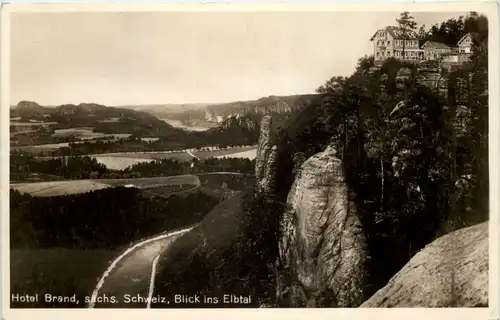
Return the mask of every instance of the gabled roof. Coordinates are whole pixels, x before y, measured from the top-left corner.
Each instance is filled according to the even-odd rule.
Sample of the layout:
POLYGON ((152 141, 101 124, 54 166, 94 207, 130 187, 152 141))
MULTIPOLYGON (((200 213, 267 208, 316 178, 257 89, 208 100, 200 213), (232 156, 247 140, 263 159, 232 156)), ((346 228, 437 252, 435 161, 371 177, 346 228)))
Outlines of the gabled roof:
POLYGON ((386 26, 385 28, 377 30, 374 34, 370 39, 370 41, 373 41, 378 31, 382 30, 386 30, 394 39, 418 40, 418 36, 416 32, 412 31, 411 30, 407 31, 407 38, 404 37, 404 34, 402 29, 398 27, 394 26, 386 26))
POLYGON ((448 45, 445 43, 437 41, 426 41, 422 46, 423 49, 426 46, 431 46, 438 49, 450 49, 454 47, 448 45))
POLYGON ((465 40, 465 38, 470 37, 471 37, 472 40, 472 33, 468 32, 470 33, 468 33, 459 40, 458 39, 457 46, 461 44, 459 43, 465 40))

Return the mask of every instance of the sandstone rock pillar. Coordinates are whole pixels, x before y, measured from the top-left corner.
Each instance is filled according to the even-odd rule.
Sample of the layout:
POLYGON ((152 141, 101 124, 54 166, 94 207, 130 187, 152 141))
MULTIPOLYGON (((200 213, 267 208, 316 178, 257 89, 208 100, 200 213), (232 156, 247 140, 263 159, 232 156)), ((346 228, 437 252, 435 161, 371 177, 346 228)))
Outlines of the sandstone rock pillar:
POLYGON ((361 225, 353 205, 348 198, 348 191, 341 162, 333 148, 329 147, 324 151, 314 155, 303 163, 288 195, 287 204, 290 208, 285 212, 280 225, 279 255, 277 287, 278 305, 296 307, 358 307, 363 301, 368 273, 366 268, 367 256, 365 240, 362 234, 361 225))

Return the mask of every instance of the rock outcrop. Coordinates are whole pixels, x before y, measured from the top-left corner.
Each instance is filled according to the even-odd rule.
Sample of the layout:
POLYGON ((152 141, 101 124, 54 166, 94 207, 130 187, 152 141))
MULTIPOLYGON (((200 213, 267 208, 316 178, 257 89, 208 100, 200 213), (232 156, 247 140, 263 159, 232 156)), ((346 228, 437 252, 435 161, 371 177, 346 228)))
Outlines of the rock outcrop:
POLYGON ((269 114, 262 118, 260 125, 260 133, 257 151, 255 167, 256 183, 255 190, 256 196, 262 196, 269 200, 273 199, 276 181, 275 174, 276 176, 276 166, 277 148, 274 144, 275 134, 272 129, 272 118, 269 114))
POLYGON ((302 307, 357 307, 363 302, 367 276, 367 253, 365 240, 362 234, 361 225, 352 202, 348 198, 348 193, 341 162, 335 155, 335 150, 329 146, 325 151, 314 155, 303 163, 288 195, 287 204, 289 208, 284 214, 281 223, 281 236, 279 244, 280 256, 277 288, 278 302, 281 306, 302 307))
POLYGON ((382 289, 361 305, 361 307, 488 307, 488 221, 474 226, 458 230, 439 238, 427 246, 414 256, 382 289))

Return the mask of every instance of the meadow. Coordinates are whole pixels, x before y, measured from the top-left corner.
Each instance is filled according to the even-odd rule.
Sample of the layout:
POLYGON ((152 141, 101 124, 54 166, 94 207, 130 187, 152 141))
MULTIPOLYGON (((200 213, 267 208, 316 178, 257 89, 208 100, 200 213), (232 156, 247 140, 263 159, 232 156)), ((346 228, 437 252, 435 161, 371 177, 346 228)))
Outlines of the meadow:
POLYGON ((146 196, 153 197, 169 197, 173 195, 182 195, 189 194, 199 189, 199 185, 187 184, 180 184, 178 185, 177 184, 173 185, 157 186, 145 188, 142 189, 142 194, 146 196))
POLYGON ((10 189, 14 189, 22 193, 27 193, 32 196, 43 197, 77 194, 108 188, 110 187, 110 185, 98 182, 94 180, 74 180, 70 181, 55 181, 45 182, 23 183, 15 183, 10 185, 10 189))
POLYGON ((195 186, 200 185, 200 181, 198 177, 194 175, 180 175, 178 176, 155 177, 147 178, 118 179, 104 179, 92 180, 95 181, 112 186, 124 186, 132 184, 137 188, 141 189, 174 185, 193 185, 195 186))
MULTIPOLYGON (((115 179, 78 180, 41 182, 25 183, 15 183, 10 185, 11 188, 23 193, 27 193, 32 196, 41 197, 59 196, 64 195, 78 194, 112 187, 125 186, 132 186, 139 189, 172 186, 181 186, 186 185, 190 187, 178 187, 182 189, 176 191, 193 188, 201 184, 198 177, 193 175, 184 175, 180 176, 159 177, 149 178, 115 179)), ((161 192, 165 196, 165 189, 161 192)))
POLYGON ((134 158, 114 156, 95 156, 97 157, 93 157, 97 160, 98 163, 105 165, 108 169, 115 170, 122 170, 128 167, 138 163, 144 162, 148 162, 155 161, 152 159, 148 159, 134 158))
MULTIPOLYGON (((224 149, 204 151, 202 150, 198 150, 193 152, 195 155, 201 159, 204 159, 214 157, 233 157, 233 155, 238 154, 242 154, 246 152, 249 152, 250 157, 252 152, 256 153, 256 146, 242 146, 240 147, 236 147, 224 149)), ((252 157, 255 158, 255 156, 252 157)))
POLYGON ((10 124, 10 126, 47 126, 59 124, 56 122, 23 122, 11 121, 10 124))
POLYGON ((117 170, 122 170, 134 164, 142 162, 150 162, 155 160, 168 159, 172 159, 184 162, 188 162, 193 160, 193 155, 201 159, 229 157, 254 159, 256 156, 256 146, 244 146, 225 149, 201 150, 196 150, 188 151, 184 150, 174 151, 163 151, 141 152, 125 152, 90 155, 89 156, 96 158, 98 162, 104 164, 107 168, 117 170))
POLYGON ((131 136, 131 134, 123 134, 125 133, 117 134, 108 134, 100 132, 94 132, 94 127, 81 127, 77 128, 59 129, 54 130, 53 137, 73 137, 77 138, 81 140, 88 140, 96 138, 109 137, 117 139, 123 138, 127 138, 131 136))
POLYGON ((251 149, 241 152, 233 153, 222 155, 217 156, 216 158, 230 157, 233 158, 247 158, 252 160, 256 158, 257 150, 255 149, 251 149))

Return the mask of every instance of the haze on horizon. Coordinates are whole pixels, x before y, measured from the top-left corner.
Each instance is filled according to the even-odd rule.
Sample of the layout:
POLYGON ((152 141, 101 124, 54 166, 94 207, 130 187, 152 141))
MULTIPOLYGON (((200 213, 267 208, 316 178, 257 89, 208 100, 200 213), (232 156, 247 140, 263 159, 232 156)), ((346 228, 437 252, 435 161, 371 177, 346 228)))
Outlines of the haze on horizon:
MULTIPOLYGON (((314 93, 315 89, 333 76, 346 76, 352 73, 359 57, 372 53, 372 44, 369 40, 375 31, 387 25, 394 25, 399 12, 208 12, 149 12, 99 13, 14 13, 11 17, 11 105, 26 100, 49 106, 90 102, 111 106, 159 104, 214 103, 257 99, 264 96, 314 93)), ((426 13, 412 13, 419 25, 424 24, 428 27, 452 17, 467 14, 458 12, 426 13)))

